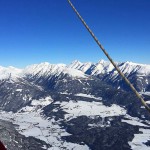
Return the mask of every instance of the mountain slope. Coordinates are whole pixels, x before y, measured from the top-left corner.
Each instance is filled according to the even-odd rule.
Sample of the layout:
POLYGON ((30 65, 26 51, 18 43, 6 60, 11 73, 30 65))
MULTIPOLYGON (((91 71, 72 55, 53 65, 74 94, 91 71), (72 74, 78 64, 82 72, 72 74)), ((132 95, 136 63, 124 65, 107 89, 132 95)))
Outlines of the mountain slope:
MULTIPOLYGON (((0 79, 0 88, 1 92, 0 97, 0 104, 1 108, 0 113, 0 119, 5 120, 6 128, 2 134, 1 140, 5 143, 6 146, 10 147, 9 142, 10 137, 7 133, 8 128, 12 136, 17 138, 12 138, 11 145, 15 145, 12 150, 18 150, 19 145, 25 146, 21 149, 26 150, 25 144, 36 146, 29 149, 36 150, 38 144, 41 149, 53 150, 56 149, 81 150, 109 150, 107 149, 116 150, 134 150, 143 149, 148 150, 150 145, 149 143, 150 129, 150 114, 142 107, 140 102, 133 93, 121 89, 117 89, 101 79, 103 78, 108 79, 110 73, 110 77, 112 77, 114 72, 109 63, 101 60, 98 64, 93 64, 89 63, 85 65, 78 62, 71 66, 67 66, 62 64, 58 65, 52 65, 48 63, 43 63, 29 66, 18 73, 14 76, 0 79), (85 73, 94 66, 98 66, 96 72, 93 71, 93 75, 85 73), (21 143, 19 137, 25 141, 21 143), (11 124, 12 128, 7 127, 11 124)), ((140 72, 140 67, 127 63, 118 64, 122 70, 130 75, 134 72, 140 72)), ((143 95, 149 105, 149 96, 148 92, 143 95)), ((147 72, 146 77, 148 74, 148 67, 147 72)))
MULTIPOLYGON (((114 68, 111 63, 103 60, 102 60, 95 64, 90 63, 82 63, 78 61, 76 61, 72 62, 69 66, 71 68, 77 69, 82 71, 86 74, 90 75, 95 76, 115 87, 118 88, 129 91, 130 89, 122 79, 118 73, 114 68)), ((120 69, 131 82, 139 92, 141 92, 150 91, 150 85, 149 87, 150 81, 150 65, 139 64, 130 62, 126 61, 128 62, 118 63, 117 64, 120 69)))
MULTIPOLYGON (((142 92, 149 91, 150 75, 150 65, 137 64, 135 63, 130 62, 127 62, 119 64, 119 66, 118 66, 120 69, 130 81, 138 91, 142 92)), ((127 90, 131 90, 126 85, 122 79, 121 79, 119 74, 114 70, 113 70, 103 77, 103 80, 107 81, 107 82, 112 84, 114 87, 114 85, 119 88, 121 88, 127 90)))

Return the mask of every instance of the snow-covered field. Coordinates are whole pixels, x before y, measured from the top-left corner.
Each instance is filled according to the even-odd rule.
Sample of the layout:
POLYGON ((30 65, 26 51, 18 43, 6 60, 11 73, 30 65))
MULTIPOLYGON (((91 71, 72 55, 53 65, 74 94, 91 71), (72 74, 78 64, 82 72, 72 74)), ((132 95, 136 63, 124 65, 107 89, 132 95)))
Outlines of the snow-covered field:
POLYGON ((125 118, 126 118, 125 121, 123 118, 122 121, 122 122, 126 122, 127 123, 135 126, 139 126, 141 128, 138 130, 142 132, 139 134, 134 134, 134 137, 132 141, 128 142, 132 149, 135 150, 150 150, 150 147, 147 146, 143 143, 147 143, 145 142, 150 141, 150 129, 146 129, 143 127, 150 127, 150 122, 146 121, 147 124, 144 124, 139 118, 128 116, 130 115, 126 115, 125 118), (127 121, 126 119, 129 119, 127 121))
MULTIPOLYGON (((48 97, 45 99, 41 99, 40 101, 34 100, 32 102, 32 106, 28 106, 23 108, 20 112, 16 113, 0 111, 0 119, 11 121, 13 123, 19 125, 19 126, 17 129, 19 132, 20 133, 28 137, 28 136, 32 136, 42 140, 51 145, 53 146, 50 148, 48 148, 48 150, 58 150, 62 149, 71 150, 89 150, 88 146, 84 145, 82 145, 66 142, 61 139, 62 136, 66 136, 71 135, 64 130, 66 129, 62 129, 59 125, 59 119, 57 122, 54 118, 48 119, 49 118, 45 119, 45 118, 41 116, 41 109, 38 109, 38 106, 42 104, 42 106, 45 106, 51 103, 52 101, 53 100, 48 97)), ((45 146, 45 149, 47 149, 46 144, 45 146)))
POLYGON ((75 95, 78 96, 83 97, 92 98, 96 100, 102 100, 102 97, 95 97, 94 95, 90 95, 81 93, 79 93, 75 95))
MULTIPOLYGON (((52 147, 48 149, 45 144, 45 149, 52 150, 59 150, 63 149, 68 150, 89 150, 88 146, 83 144, 83 145, 76 144, 64 141, 61 137, 64 136, 69 136, 70 134, 66 132, 67 131, 60 126, 60 121, 62 120, 55 120, 55 118, 45 118, 42 114, 42 109, 45 106, 52 103, 53 101, 51 97, 46 97, 45 99, 35 100, 32 101, 31 106, 27 106, 25 107, 15 114, 11 112, 7 112, 1 111, 0 114, 0 119, 11 121, 13 123, 19 125, 17 129, 20 133, 28 137, 29 136, 33 136, 44 141, 49 144, 53 146, 52 147), (38 106, 42 106, 42 108, 41 107, 38 106)), ((133 150, 149 150, 150 148, 150 147, 147 147, 144 143, 150 140, 150 129, 144 129, 144 127, 148 127, 148 125, 144 124, 142 121, 137 118, 132 117, 126 114, 126 110, 123 108, 115 104, 109 107, 104 105, 101 101, 97 102, 92 101, 94 102, 78 101, 71 100, 67 102, 62 102, 58 101, 52 104, 56 104, 60 106, 63 111, 67 112, 65 115, 65 120, 63 121, 68 121, 71 119, 76 118, 80 116, 87 116, 92 118, 96 116, 99 116, 103 118, 108 117, 115 116, 119 116, 121 115, 125 117, 121 121, 132 125, 139 126, 140 128, 141 133, 140 134, 136 134, 135 133, 133 141, 129 141, 129 145, 131 146, 133 150)), ((95 97, 91 95, 86 95, 81 93, 76 95, 81 96, 90 97, 95 97)), ((97 126, 96 124, 89 124, 89 128, 92 127, 97 126)), ((52 111, 56 112, 60 109, 56 108, 52 111)), ((94 98, 99 100, 102 98, 98 98, 94 98)), ((103 127, 103 122, 101 126, 99 127, 103 127)))
POLYGON ((150 129, 148 129, 140 128, 141 133, 140 134, 136 134, 134 135, 134 139, 130 142, 129 143, 129 144, 133 150, 150 150, 150 147, 146 146, 147 145, 143 144, 150 140, 150 129))
POLYGON ((103 117, 114 116, 125 115, 126 111, 124 109, 117 105, 113 105, 110 107, 108 107, 102 104, 102 102, 92 102, 80 101, 74 102, 76 101, 62 102, 61 103, 59 102, 60 101, 56 102, 56 104, 60 104, 61 107, 65 112, 67 112, 66 116, 65 114, 65 119, 67 120, 81 116, 86 116, 91 117, 99 115, 99 116, 105 118, 103 117))

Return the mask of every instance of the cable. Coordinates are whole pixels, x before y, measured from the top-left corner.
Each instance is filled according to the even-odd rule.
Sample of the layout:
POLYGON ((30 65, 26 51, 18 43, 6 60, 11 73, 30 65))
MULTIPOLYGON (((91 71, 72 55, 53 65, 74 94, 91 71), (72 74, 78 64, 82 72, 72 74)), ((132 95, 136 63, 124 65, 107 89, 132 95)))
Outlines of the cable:
POLYGON ((131 89, 135 94, 141 102, 142 104, 149 112, 150 114, 150 107, 149 107, 141 96, 134 87, 131 83, 125 76, 121 71, 119 68, 112 59, 102 45, 92 31, 88 26, 84 20, 74 6, 71 2, 72 1, 68 0, 69 3, 72 8, 80 20, 91 35, 100 48, 112 64, 116 70, 117 70, 119 74, 130 87, 131 89))

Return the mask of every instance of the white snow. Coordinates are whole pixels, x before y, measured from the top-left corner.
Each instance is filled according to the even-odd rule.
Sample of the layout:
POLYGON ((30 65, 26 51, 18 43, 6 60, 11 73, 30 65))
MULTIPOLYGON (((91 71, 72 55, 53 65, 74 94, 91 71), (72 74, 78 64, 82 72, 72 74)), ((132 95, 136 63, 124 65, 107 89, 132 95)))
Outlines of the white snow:
POLYGON ((78 69, 79 70, 83 64, 84 63, 82 63, 77 60, 73 61, 70 65, 68 65, 69 68, 78 69))
POLYGON ((128 120, 122 119, 122 122, 125 122, 132 125, 136 126, 140 126, 140 127, 139 131, 143 132, 139 134, 134 134, 134 136, 133 140, 128 142, 132 149, 133 150, 150 150, 150 147, 145 145, 144 143, 146 143, 149 139, 150 141, 150 129, 144 129, 144 127, 148 127, 150 126, 150 122, 146 121, 147 124, 144 124, 143 121, 136 117, 131 117, 130 115, 126 114, 126 116, 123 116, 128 119, 130 120, 128 120))
POLYGON ((63 70, 64 75, 65 74, 68 74, 69 76, 74 77, 86 78, 86 75, 81 71, 74 69, 67 68, 63 70))
POLYGON ((69 95, 72 93, 69 93, 65 91, 66 92, 60 92, 60 94, 69 95))
POLYGON ((19 75, 22 71, 22 69, 18 69, 11 66, 7 67, 8 68, 0 66, 0 80, 4 79, 8 79, 9 77, 9 79, 13 77, 14 78, 18 77, 19 75))
POLYGON ((73 69, 79 70, 83 72, 84 74, 92 65, 92 63, 90 62, 86 63, 82 63, 77 60, 74 61, 69 65, 66 67, 73 69))
POLYGON ((32 99, 31 105, 35 106, 40 105, 44 106, 48 105, 53 101, 51 97, 50 96, 48 97, 44 98, 46 99, 33 100, 32 99))
POLYGON ((89 62, 85 63, 82 63, 76 60, 77 61, 74 61, 67 67, 79 70, 83 72, 84 74, 87 70, 91 70, 91 72, 92 70, 91 75, 96 75, 102 73, 106 73, 113 70, 114 69, 113 65, 109 62, 107 61, 101 60, 97 63, 96 64, 94 63, 89 62))
MULTIPOLYGON (((80 101, 74 102, 76 101, 71 101, 67 102, 62 102, 60 103, 61 107, 64 111, 68 113, 69 114, 65 114, 65 119, 67 119, 67 120, 81 116, 90 116, 88 117, 96 116, 98 115, 102 117, 115 116, 124 115, 126 114, 126 110, 125 109, 120 107, 121 106, 115 105, 115 104, 110 107, 108 107, 104 105, 100 102, 92 102, 80 101)), ((58 105, 58 102, 57 103, 58 105)))
POLYGON ((130 147, 131 145, 132 150, 150 150, 150 147, 145 145, 144 143, 146 143, 149 139, 150 141, 150 129, 142 129, 142 127, 139 131, 143 132, 140 134, 136 134, 134 135, 134 139, 130 142, 129 143, 130 147))
MULTIPOLYGON (((53 64, 49 64, 48 62, 44 62, 46 63, 36 64, 29 66, 24 69, 19 69, 11 66, 6 68, 7 67, 4 67, 0 66, 0 80, 5 79, 11 78, 16 79, 16 78, 24 76, 25 74, 29 74, 36 75, 38 72, 40 76, 41 75, 47 75, 45 76, 52 74, 57 74, 59 75, 66 67, 66 65, 64 64, 59 64, 55 65, 53 64)), ((69 73, 69 72, 70 71, 66 72, 69 73)))
POLYGON ((120 70, 124 72, 125 73, 129 74, 134 71, 136 71, 138 75, 140 75, 142 78, 142 75, 149 75, 150 73, 150 65, 142 64, 141 64, 130 62, 126 61, 128 62, 126 62, 119 66, 120 70))
MULTIPOLYGON (((59 76, 61 73, 66 74, 67 74, 72 77, 82 78, 86 78, 88 76, 84 74, 87 70, 90 70, 91 71, 91 75, 96 75, 102 73, 108 73, 114 69, 114 68, 110 62, 102 60, 99 61, 99 62, 95 64, 90 62, 84 63, 78 62, 80 61, 75 61, 73 62, 69 65, 68 66, 64 64, 51 64, 47 62, 32 65, 28 66, 24 69, 18 69, 11 66, 6 68, 7 67, 1 67, 0 65, 0 80, 9 78, 13 78, 15 79, 19 77, 25 76, 26 74, 42 76, 46 76, 54 75, 59 76)), ((117 64, 122 72, 126 74, 130 74, 132 71, 136 71, 139 78, 143 76, 148 75, 150 74, 150 65, 140 64, 129 62, 128 61, 124 63, 117 63, 117 64)), ((113 79, 118 74, 115 70, 111 75, 113 79)), ((148 84, 148 80, 146 78, 145 82, 148 84)))
POLYGON ((141 120, 137 117, 133 117, 127 114, 123 117, 127 119, 122 119, 122 122, 125 122, 129 124, 137 126, 135 125, 139 126, 144 127, 149 127, 149 126, 144 124, 142 120, 141 120))
POLYGON ((79 93, 74 96, 77 96, 83 97, 92 98, 98 100, 102 100, 102 97, 96 97, 93 95, 86 94, 82 93, 79 93))
POLYGON ((147 79, 145 80, 146 84, 150 84, 149 83, 147 79))
POLYGON ((50 98, 52 97, 47 97, 47 98, 39 100, 33 100, 31 104, 32 104, 32 106, 28 106, 23 108, 22 110, 26 111, 24 112, 20 111, 16 113, 0 111, 0 117, 1 119, 10 121, 15 124, 19 125, 19 127, 17 129, 19 132, 20 133, 28 137, 29 136, 33 136, 44 141, 52 146, 53 147, 47 149, 50 150, 63 149, 72 150, 89 150, 89 147, 86 145, 85 144, 81 145, 68 142, 62 140, 61 137, 63 136, 67 136, 71 135, 64 130, 66 129, 62 129, 60 125, 59 127, 59 120, 56 121, 54 118, 48 118, 46 119, 43 117, 41 115, 42 112, 40 108, 38 108, 38 105, 40 105, 44 106, 51 103, 53 100, 50 98))
POLYGON ((47 63, 49 62, 43 62, 45 63, 36 64, 28 66, 23 70, 22 75, 23 76, 26 74, 30 74, 34 75, 38 74, 39 76, 43 75, 47 76, 51 74, 53 75, 54 74, 60 74, 62 71, 66 66, 65 64, 56 64, 58 65, 52 64, 47 63))
MULTIPOLYGON (((0 117, 1 119, 10 121, 15 124, 20 125, 17 129, 20 133, 26 136, 33 136, 44 141, 49 144, 53 146, 47 150, 51 150, 62 149, 75 150, 89 150, 89 147, 86 145, 81 145, 67 142, 62 140, 61 137, 64 136, 69 136, 70 134, 66 132, 66 130, 61 128, 61 126, 59 126, 60 120, 57 120, 57 121, 53 118, 49 118, 45 119, 45 118, 41 116, 41 112, 42 112, 40 108, 38 108, 39 105, 43 107, 53 102, 53 101, 50 96, 39 100, 33 100, 31 104, 31 106, 24 107, 22 110, 26 111, 24 112, 20 111, 16 113, 0 111, 0 117)), ((133 150, 149 150, 149 146, 148 148, 144 143, 150 140, 150 129, 144 129, 141 127, 148 127, 148 125, 146 125, 138 118, 132 117, 126 114, 126 110, 123 108, 115 104, 109 107, 105 106, 102 102, 94 102, 78 101, 76 102, 72 100, 73 101, 65 102, 60 102, 58 101, 53 104, 59 104, 63 110, 64 111, 68 113, 69 114, 65 114, 65 118, 67 121, 74 118, 81 116, 94 117, 99 116, 105 119, 105 117, 118 116, 122 115, 127 119, 122 119, 122 122, 125 122, 129 124, 134 125, 140 126, 140 130, 142 133, 134 135, 134 139, 131 141, 129 143, 133 150)), ((89 128, 98 127, 109 127, 111 123, 107 122, 106 125, 104 120, 102 120, 102 121, 96 124, 88 124, 89 128)), ((94 97, 94 96, 81 93, 77 94, 77 95, 90 97, 94 97)), ((59 108, 55 108, 56 113, 57 112, 59 108)))
POLYGON ((145 92, 142 94, 149 95, 150 97, 150 92, 145 92))
MULTIPOLYGON (((114 69, 113 65, 108 61, 102 60, 101 60, 97 63, 96 64, 88 62, 86 63, 82 63, 76 60, 76 61, 73 62, 67 67, 75 69, 80 70, 85 73, 88 69, 92 71, 91 74, 91 75, 95 75, 103 73, 108 73, 114 69)), ((144 75, 149 75, 150 73, 150 65, 134 63, 132 62, 127 61, 123 63, 117 63, 116 61, 116 63, 119 67, 122 72, 126 74, 130 74, 132 71, 136 71, 139 77, 142 77, 144 75)), ((111 75, 114 76, 117 74, 118 74, 117 71, 114 70, 113 74, 111 75)), ((146 83, 148 83, 148 80, 146 80, 146 83)))
POLYGON ((107 73, 113 70, 114 69, 113 65, 109 62, 104 60, 100 60, 95 66, 97 66, 93 69, 92 74, 93 75, 97 75, 101 73, 104 73, 102 74, 107 73))
POLYGON ((132 125, 137 126, 150 127, 142 123, 135 120, 128 120, 122 119, 122 122, 125 122, 132 125))
POLYGON ((22 92, 22 89, 16 89, 17 92, 22 92))
POLYGON ((150 104, 150 101, 146 101, 147 104, 150 104))
POLYGON ((36 75, 38 74, 40 76, 44 76, 42 75, 47 76, 54 75, 59 76, 61 73, 66 74, 67 74, 72 77, 86 78, 86 75, 82 72, 78 70, 69 68, 64 64, 49 64, 48 62, 44 62, 46 63, 36 64, 32 65, 27 67, 23 70, 22 75, 23 76, 27 74, 36 75))

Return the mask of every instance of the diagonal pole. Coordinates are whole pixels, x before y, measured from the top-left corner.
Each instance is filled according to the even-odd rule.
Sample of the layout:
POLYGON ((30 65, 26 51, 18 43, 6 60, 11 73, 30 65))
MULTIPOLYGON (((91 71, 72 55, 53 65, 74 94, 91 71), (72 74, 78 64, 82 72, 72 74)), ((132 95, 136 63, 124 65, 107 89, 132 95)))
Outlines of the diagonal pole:
POLYGON ((149 107, 141 96, 134 87, 131 83, 125 76, 121 71, 119 68, 112 59, 102 45, 92 31, 81 16, 74 6, 71 2, 72 1, 68 0, 69 3, 72 8, 80 20, 91 35, 100 48, 112 64, 116 70, 117 70, 119 74, 124 80, 127 84, 128 85, 129 85, 131 89, 136 95, 141 102, 142 104, 149 112, 150 114, 150 107, 149 107))

